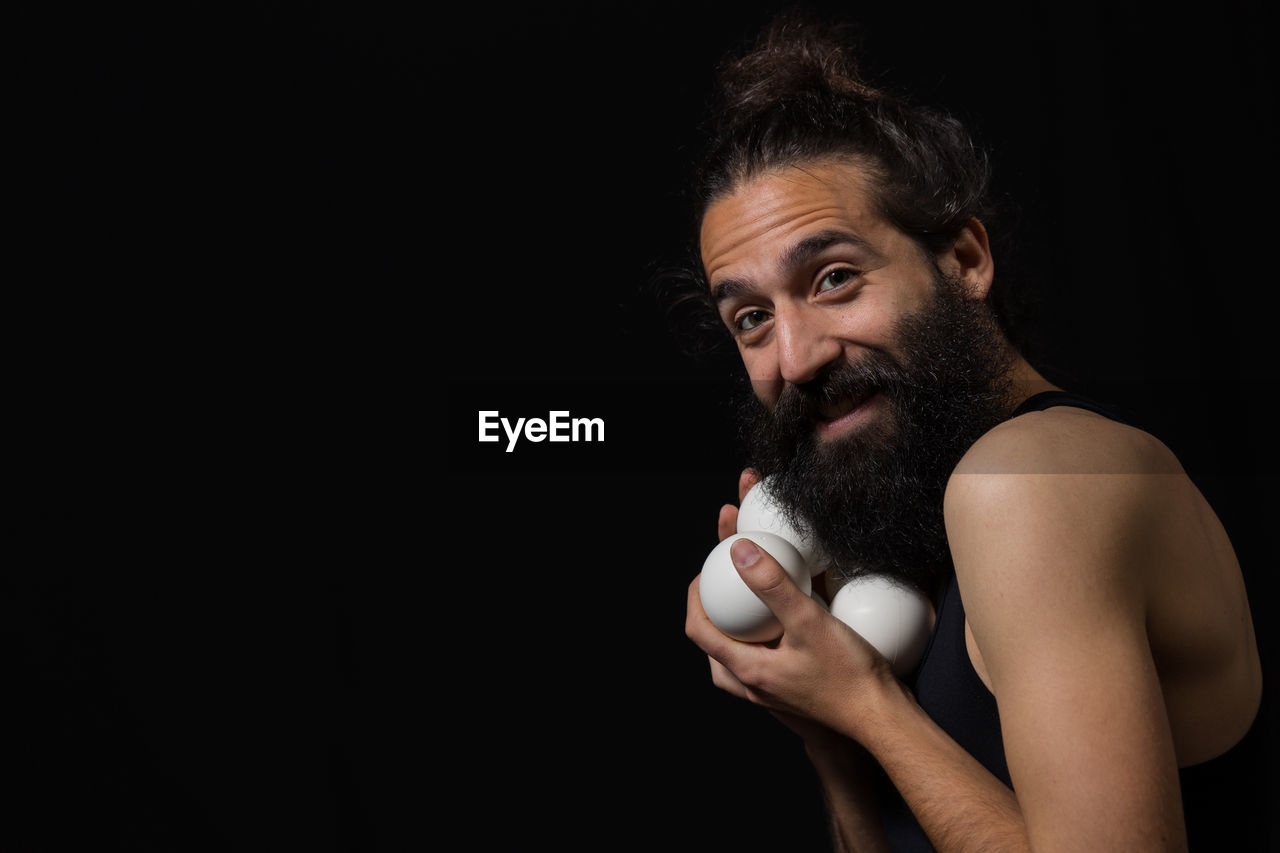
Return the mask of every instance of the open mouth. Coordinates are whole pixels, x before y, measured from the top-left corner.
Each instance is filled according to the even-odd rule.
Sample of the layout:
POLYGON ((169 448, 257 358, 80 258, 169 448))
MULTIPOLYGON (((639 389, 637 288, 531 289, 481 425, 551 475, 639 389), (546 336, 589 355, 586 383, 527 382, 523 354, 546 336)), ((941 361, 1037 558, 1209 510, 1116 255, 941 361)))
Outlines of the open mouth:
POLYGON ((840 432, 851 427, 865 418, 878 394, 873 392, 864 397, 850 397, 824 404, 818 407, 817 425, 819 433, 825 436, 840 432))

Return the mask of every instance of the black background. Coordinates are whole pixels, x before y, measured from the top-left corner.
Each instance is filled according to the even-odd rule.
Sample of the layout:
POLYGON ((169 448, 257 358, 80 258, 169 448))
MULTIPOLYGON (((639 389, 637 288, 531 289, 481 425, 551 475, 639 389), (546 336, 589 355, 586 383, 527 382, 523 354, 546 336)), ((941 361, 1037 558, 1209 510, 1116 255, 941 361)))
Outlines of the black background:
MULTIPOLYGON (((475 6, 428 13, 424 4, 166 4, 157 7, 49 6, 14 29, 31 50, 17 77, 25 114, 9 130, 32 148, 10 164, 36 191, 17 204, 16 243, 30 263, 16 280, 15 462, 37 474, 18 494, 25 555, 9 561, 3 618, 11 683, 5 769, 20 790, 1 832, 33 831, 49 850, 67 850, 79 836, 138 850, 400 850, 440 841, 457 828, 468 846, 596 849, 624 841, 643 848, 823 849, 822 810, 798 744, 762 713, 715 691, 702 656, 683 636, 684 601, 741 467, 724 404, 724 361, 686 357, 647 284, 691 239, 683 187, 715 61, 767 18, 775 3, 475 6), (562 410, 607 421, 604 444, 478 444, 478 409, 516 418, 562 410)), ((1245 571, 1268 676, 1275 679, 1276 635, 1268 616, 1277 559, 1263 479, 1275 471, 1269 399, 1273 396, 1274 73, 1259 3, 1214 3, 1183 14, 1159 4, 981 4, 854 6, 872 79, 957 113, 994 152, 997 192, 1017 200, 1015 254, 997 257, 997 269, 1037 287, 1045 363, 1071 388, 1122 404, 1174 449, 1227 524, 1245 571)), ((1258 784, 1274 787, 1274 725, 1262 717, 1258 784)))

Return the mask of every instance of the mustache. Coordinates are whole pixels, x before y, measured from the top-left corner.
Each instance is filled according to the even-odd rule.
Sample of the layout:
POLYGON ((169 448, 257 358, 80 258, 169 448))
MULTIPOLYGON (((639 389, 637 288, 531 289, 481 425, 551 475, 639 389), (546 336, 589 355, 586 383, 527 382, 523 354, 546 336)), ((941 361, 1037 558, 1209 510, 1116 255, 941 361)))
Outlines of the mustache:
POLYGON ((854 361, 843 360, 832 365, 807 383, 787 384, 770 413, 774 428, 780 432, 793 434, 803 429, 811 429, 814 422, 824 417, 822 411, 824 407, 848 400, 861 401, 878 392, 889 392, 907 382, 904 369, 887 353, 872 351, 854 361))

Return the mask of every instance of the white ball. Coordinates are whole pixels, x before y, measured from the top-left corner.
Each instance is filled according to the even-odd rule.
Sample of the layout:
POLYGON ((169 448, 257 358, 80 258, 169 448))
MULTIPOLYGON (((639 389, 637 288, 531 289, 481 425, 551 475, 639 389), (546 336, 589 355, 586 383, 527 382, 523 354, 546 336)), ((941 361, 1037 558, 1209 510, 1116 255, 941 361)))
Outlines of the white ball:
POLYGON ((765 604, 743 581, 732 561, 729 551, 732 544, 740 539, 748 538, 776 560, 807 596, 812 592, 812 581, 807 567, 797 549, 782 537, 766 531, 752 531, 732 535, 723 540, 710 552, 703 565, 699 586, 702 605, 711 621, 725 634, 746 642, 765 642, 778 638, 782 632, 781 624, 765 604))
POLYGON ((792 524, 768 489, 768 478, 753 485, 744 497, 739 508, 736 531, 743 532, 756 530, 771 532, 785 539, 799 551, 809 569, 811 575, 815 576, 826 569, 827 563, 808 533, 792 524))
POLYGON ((932 633, 934 612, 931 602, 920 593, 881 576, 871 575, 848 581, 841 586, 830 602, 830 612, 869 642, 887 659, 898 677, 906 677, 920 661, 932 633))

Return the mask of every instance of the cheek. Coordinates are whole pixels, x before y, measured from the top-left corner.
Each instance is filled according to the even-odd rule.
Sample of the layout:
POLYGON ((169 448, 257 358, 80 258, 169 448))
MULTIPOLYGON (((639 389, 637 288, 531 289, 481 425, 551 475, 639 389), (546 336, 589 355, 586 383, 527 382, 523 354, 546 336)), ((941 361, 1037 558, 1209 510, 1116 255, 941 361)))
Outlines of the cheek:
POLYGON ((739 351, 746 371, 756 395, 767 402, 772 402, 781 391, 782 382, 778 362, 772 347, 748 349, 740 346, 739 351))
POLYGON ((785 387, 785 383, 782 379, 776 357, 771 347, 752 349, 740 347, 739 351, 755 397, 772 410, 785 387))
POLYGON ((866 293, 847 309, 839 319, 834 330, 847 347, 883 349, 893 341, 897 319, 911 312, 910 306, 906 305, 900 296, 888 290, 877 293, 866 293))

